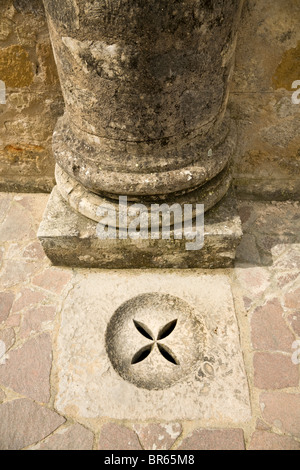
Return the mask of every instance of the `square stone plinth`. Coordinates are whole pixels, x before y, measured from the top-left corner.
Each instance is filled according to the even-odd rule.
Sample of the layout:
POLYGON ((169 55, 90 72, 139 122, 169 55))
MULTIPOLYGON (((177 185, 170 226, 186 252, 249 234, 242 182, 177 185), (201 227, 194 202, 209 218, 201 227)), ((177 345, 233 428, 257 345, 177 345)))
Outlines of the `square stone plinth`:
POLYGON ((221 268, 232 267, 235 258, 236 248, 242 238, 241 222, 236 210, 234 197, 230 194, 223 199, 216 207, 205 214, 205 235, 203 249, 196 251, 186 251, 186 240, 135 240, 129 239, 103 240, 98 238, 96 233, 97 223, 73 211, 62 198, 57 188, 54 188, 51 195, 38 232, 38 236, 48 257, 54 265, 77 267, 124 269, 135 268, 176 268, 180 269, 191 268, 221 268))
POLYGON ((156 419, 169 421, 179 419, 200 419, 214 425, 231 422, 238 423, 247 421, 250 417, 249 395, 230 283, 227 275, 196 273, 183 270, 172 272, 153 271, 142 272, 124 271, 80 272, 74 275, 74 284, 63 304, 53 374, 57 381, 56 407, 59 412, 75 419, 91 420, 102 418, 142 420, 156 419), (118 371, 112 361, 108 332, 112 323, 111 318, 124 313, 127 307, 137 305, 136 320, 140 320, 143 307, 147 308, 148 316, 141 328, 135 329, 133 325, 127 331, 123 330, 122 321, 117 322, 116 334, 123 338, 119 358, 122 365, 122 354, 127 355, 127 347, 134 351, 151 342, 143 330, 152 331, 154 336, 165 323, 165 307, 170 318, 177 317, 179 308, 170 309, 163 303, 149 315, 149 304, 136 303, 136 298, 149 298, 150 294, 155 299, 164 297, 180 299, 178 305, 188 305, 177 325, 164 332, 162 342, 171 353, 177 356, 179 365, 168 362, 168 357, 160 356, 156 344, 147 358, 140 358, 141 363, 130 365, 133 376, 147 366, 148 375, 160 380, 157 370, 167 379, 171 368, 182 367, 183 376, 177 375, 175 382, 162 382, 160 389, 149 389, 140 387, 128 379, 122 377, 123 371, 118 371), (199 347, 200 354, 193 360, 196 335, 195 322, 203 325, 199 347), (194 312, 194 319, 190 325, 190 311, 194 312), (191 361, 191 366, 186 368, 185 358, 191 361))

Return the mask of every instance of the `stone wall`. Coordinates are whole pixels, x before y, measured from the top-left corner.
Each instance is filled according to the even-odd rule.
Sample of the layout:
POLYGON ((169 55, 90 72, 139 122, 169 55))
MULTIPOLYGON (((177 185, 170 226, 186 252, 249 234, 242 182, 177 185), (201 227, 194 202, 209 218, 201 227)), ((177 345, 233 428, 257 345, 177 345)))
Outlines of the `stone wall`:
POLYGON ((54 183, 54 162, 51 149, 51 139, 55 123, 58 117, 63 111, 63 102, 42 4, 42 0, 1 0, 0 5, 0 79, 6 84, 6 104, 0 104, 0 191, 50 191, 54 183))
MULTIPOLYGON (((238 129, 238 143, 234 169, 235 183, 241 196, 273 199, 300 198, 300 104, 292 104, 292 83, 300 78, 300 3, 296 0, 245 0, 236 55, 236 67, 231 87, 229 105, 238 129)), ((6 85, 6 104, 0 104, 0 191, 49 191, 54 183, 54 163, 51 150, 51 137, 56 120, 63 111, 63 102, 51 48, 41 0, 1 0, 0 9, 0 78, 6 85)))
POLYGON ((235 72, 231 88, 230 104, 232 113, 238 124, 238 145, 235 168, 235 183, 241 195, 267 199, 300 198, 300 106, 292 103, 293 90, 292 86, 293 82, 300 79, 300 2, 296 0, 245 0, 238 42, 235 72))

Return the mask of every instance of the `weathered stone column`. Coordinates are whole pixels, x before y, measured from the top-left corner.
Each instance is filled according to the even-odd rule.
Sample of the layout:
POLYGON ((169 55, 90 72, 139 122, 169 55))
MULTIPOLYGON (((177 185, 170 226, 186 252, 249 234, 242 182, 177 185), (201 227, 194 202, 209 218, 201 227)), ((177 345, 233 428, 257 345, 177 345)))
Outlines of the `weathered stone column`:
MULTIPOLYGON (((71 207, 90 220, 99 221, 97 209, 105 200, 116 205, 120 195, 127 196, 128 201, 141 202, 150 207, 151 203, 161 201, 184 204, 195 202, 205 204, 205 211, 214 206, 227 192, 231 182, 230 163, 235 144, 234 128, 226 111, 229 83, 233 68, 238 23, 242 0, 183 0, 67 0, 63 2, 56 0, 44 0, 53 48, 65 101, 65 114, 59 119, 53 138, 53 149, 57 164, 56 175, 58 193, 55 189, 56 207, 60 197, 71 207)), ((93 254, 85 255, 85 263, 79 263, 77 253, 72 263, 60 245, 53 241, 50 249, 51 230, 48 222, 47 229, 43 223, 39 234, 47 254, 56 263, 95 265, 110 265, 103 261, 103 243, 100 258, 93 254)), ((166 263, 162 261, 161 247, 155 254, 155 248, 150 241, 142 248, 144 261, 135 263, 130 255, 123 266, 177 266, 176 257, 166 263)), ((182 266, 204 265, 199 260, 183 262, 182 266)), ((221 214, 216 214, 219 223, 221 214)))

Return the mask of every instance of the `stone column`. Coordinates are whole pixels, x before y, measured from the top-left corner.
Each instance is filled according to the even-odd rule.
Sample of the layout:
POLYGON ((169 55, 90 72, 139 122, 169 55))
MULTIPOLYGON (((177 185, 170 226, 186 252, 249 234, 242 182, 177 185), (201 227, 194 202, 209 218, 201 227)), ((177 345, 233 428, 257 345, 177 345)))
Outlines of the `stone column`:
MULTIPOLYGON (((97 208, 107 200, 118 209, 117 199, 122 195, 132 202, 141 202, 150 208, 153 201, 185 204, 195 202, 204 204, 206 211, 220 201, 227 192, 231 182, 230 162, 235 146, 234 127, 226 111, 230 80, 233 69, 237 30, 242 0, 186 0, 95 0, 44 0, 53 48, 65 101, 65 114, 59 119, 53 138, 53 148, 56 161, 57 197, 62 198, 75 211, 92 221, 99 222, 97 208)), ((48 225, 48 237, 45 231, 40 236, 49 257, 55 262, 63 257, 50 255, 45 239, 50 238, 48 225)), ((154 261, 156 249, 144 265, 151 266, 166 265, 154 261)), ((124 266, 135 266, 128 260, 124 266)), ((173 267, 174 261, 166 264, 173 267)))

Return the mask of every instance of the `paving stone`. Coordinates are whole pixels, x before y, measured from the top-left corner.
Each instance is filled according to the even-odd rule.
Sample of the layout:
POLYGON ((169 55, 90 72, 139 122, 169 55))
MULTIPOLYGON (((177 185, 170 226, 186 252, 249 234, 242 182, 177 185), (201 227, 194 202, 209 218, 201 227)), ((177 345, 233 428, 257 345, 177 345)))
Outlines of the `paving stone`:
POLYGON ((41 443, 37 445, 30 448, 30 450, 93 450, 93 445, 94 437, 93 433, 78 423, 73 425, 57 430, 54 434, 41 443))
POLYGON ((236 277, 244 291, 245 295, 256 300, 260 296, 265 293, 270 284, 270 272, 265 268, 258 267, 244 268, 235 268, 236 277))
POLYGON ((34 239, 35 237, 35 233, 32 227, 30 218, 28 212, 18 205, 13 203, 6 218, 2 223, 0 227, 0 242, 4 242, 17 240, 34 239))
POLYGON ((30 400, 26 399, 18 399, 0 405, 0 450, 18 450, 38 442, 43 439, 65 422, 65 419, 53 411, 41 406, 30 400))
POLYGON ((135 432, 124 426, 113 423, 109 423, 104 425, 101 431, 98 448, 98 450, 142 450, 142 448, 137 435, 135 432))
POLYGON ((263 392, 260 397, 260 403, 263 417, 268 423, 284 432, 288 433, 296 437, 300 437, 300 394, 290 394, 282 392, 263 392))
POLYGON ((271 426, 264 422, 262 419, 258 418, 256 422, 256 429, 262 431, 271 431, 271 426))
POLYGON ((15 333, 13 328, 7 328, 3 330, 0 330, 0 365, 2 362, 5 363, 5 359, 3 359, 3 357, 6 353, 14 344, 16 339, 15 337, 15 333))
POLYGON ((50 385, 49 380, 52 356, 51 341, 50 335, 46 333, 27 341, 25 344, 18 348, 10 351, 4 365, 0 365, 0 384, 15 391, 20 394, 40 402, 48 403, 50 396, 50 385))
POLYGON ((20 338, 25 338, 33 334, 44 331, 48 329, 52 329, 53 325, 53 321, 55 317, 56 309, 54 306, 40 306, 31 309, 24 313, 22 322, 20 330, 20 338))
POLYGON ((296 309, 300 309, 300 288, 297 288, 297 289, 286 294, 284 300, 285 306, 288 308, 296 309))
POLYGON ((38 224, 41 220, 47 204, 49 198, 49 194, 43 194, 39 193, 38 198, 36 194, 20 194, 16 196, 18 204, 25 208, 28 212, 29 211, 32 217, 38 224))
POLYGON ((168 424, 151 424, 143 426, 144 425, 137 425, 134 427, 138 435, 140 442, 142 446, 145 450, 166 450, 170 449, 176 440, 180 435, 182 431, 182 426, 178 423, 170 423, 168 424))
POLYGON ((300 312, 296 312, 291 314, 288 316, 288 321, 290 325, 294 331, 297 336, 300 337, 300 312))
POLYGON ((41 266, 42 266, 41 262, 49 263, 40 244, 39 240, 31 241, 27 244, 21 243, 15 242, 17 243, 10 243, 7 252, 5 256, 6 259, 17 259, 21 260, 22 259, 39 261, 41 266))
POLYGON ((11 194, 5 193, 1 193, 0 198, 0 222, 4 219, 10 207, 11 202, 13 198, 13 195, 11 194))
POLYGON ((31 288, 21 288, 16 297, 14 304, 12 308, 12 313, 15 313, 20 311, 24 309, 25 308, 32 306, 41 302, 45 299, 45 293, 42 292, 31 288))
POLYGON ((298 442, 292 438, 287 436, 274 434, 264 431, 256 431, 252 436, 250 444, 248 450, 300 450, 300 442, 298 442))
POLYGON ((277 283, 277 284, 279 288, 280 289, 284 288, 289 284, 294 281, 298 278, 300 279, 300 277, 298 273, 280 273, 276 275, 277 283))
POLYGON ((2 403, 6 397, 6 395, 4 391, 0 389, 0 403, 2 403))
POLYGON ((24 260, 6 260, 3 267, 2 271, 0 275, 0 285, 5 288, 9 288, 25 282, 29 279, 31 275, 40 269, 40 264, 34 261, 24 260))
POLYGON ((23 259, 23 255, 24 247, 22 241, 22 240, 19 242, 10 242, 8 248, 7 246, 7 251, 5 254, 5 259, 8 260, 21 260, 23 259))
POLYGON ((4 247, 0 247, 0 269, 1 269, 3 262, 4 255, 5 251, 4 247))
POLYGON ((275 266, 278 259, 286 249, 287 244, 291 243, 295 237, 292 237, 292 240, 291 239, 290 235, 266 234, 256 233, 256 243, 261 255, 261 261, 263 265, 270 266, 275 266))
POLYGON ((72 277, 72 271, 60 269, 50 268, 41 273, 34 277, 32 282, 33 284, 48 290, 57 294, 60 294, 66 285, 72 277))
POLYGON ((177 450, 245 450, 244 438, 242 429, 216 429, 212 430, 206 429, 196 429, 192 434, 185 438, 177 450))
POLYGON ((280 389, 290 387, 297 387, 299 383, 299 368, 292 363, 291 357, 278 353, 256 353, 254 356, 254 385, 259 388, 264 389, 280 389))
POLYGON ((283 310, 277 298, 269 301, 263 306, 256 309, 253 314, 251 321, 251 328, 252 344, 254 349, 261 350, 284 351, 291 352, 291 348, 295 338, 291 331, 289 329, 283 317, 283 310))
POLYGON ((15 295, 11 292, 0 292, 0 323, 4 322, 8 317, 10 313, 14 299, 15 295))
POLYGON ((17 314, 11 314, 8 318, 5 323, 6 327, 18 327, 20 325, 21 321, 21 315, 17 314))
MULTIPOLYGON (((253 348, 267 352, 256 352, 254 358, 255 386, 267 389, 298 386, 299 370, 291 361, 292 345, 295 339, 289 327, 300 337, 299 245, 279 243, 279 236, 266 234, 259 240, 264 248, 272 251, 276 270, 269 270, 262 267, 238 268, 236 272, 242 290, 246 311, 263 299, 267 289, 273 288, 270 283, 271 273, 278 287, 277 298, 256 309, 251 321, 253 348), (286 307, 294 310, 286 311, 286 322, 279 300, 283 296, 286 307), (282 354, 278 351, 290 353, 290 356, 282 354)), ((54 435, 48 436, 65 421, 55 413, 25 399, 14 401, 9 411, 1 412, 6 403, 0 407, 0 445, 25 447, 54 450, 91 447, 93 440, 93 434, 77 423, 55 431, 54 435), (31 437, 35 429, 26 428, 37 426, 38 436, 31 437), (57 426, 53 426, 54 416, 60 420, 57 426), (43 415, 44 410, 52 414, 50 418, 43 415), (42 438, 47 440, 35 446, 42 438), (16 402, 23 402, 21 407, 16 402)), ((36 288, 20 286, 21 296, 14 301, 14 292, 0 292, 0 324, 5 321, 6 330, 0 330, 0 340, 10 347, 15 339, 12 327, 20 325, 20 337, 25 340, 31 332, 36 333, 49 326, 55 315, 53 306, 39 305, 49 300, 54 293, 59 295, 70 278, 71 271, 50 268, 35 276, 36 288), (68 273, 67 280, 57 273, 68 273), (23 316, 17 313, 24 309, 23 316), (39 287, 48 290, 43 292, 39 287)), ((0 366, 0 386, 11 388, 17 392, 40 401, 49 401, 49 375, 51 364, 51 348, 49 335, 47 341, 39 343, 39 338, 31 339, 15 350, 10 350, 4 364, 0 366), (38 346, 34 346, 34 341, 38 341, 38 346), (5 385, 1 379, 3 373, 5 385)), ((24 243, 20 236, 28 236, 28 221, 37 225, 49 195, 44 196, 42 204, 38 203, 40 195, 21 195, 13 202, 23 207, 14 209, 16 213, 28 213, 29 219, 18 227, 16 233, 8 226, 11 237, 16 237, 16 243, 10 243, 8 252, 0 248, 0 264, 4 253, 3 266, 0 276, 0 286, 9 287, 26 282, 40 270, 45 257, 39 242, 32 240, 24 243)), ((273 428, 300 438, 300 399, 298 394, 275 391, 261 393, 262 413, 263 420, 259 419, 249 447, 254 449, 299 450, 299 442, 286 435, 280 435, 269 432, 273 428)), ((106 424, 102 430, 99 448, 113 449, 168 448, 173 445, 176 438, 170 443, 164 424, 136 425, 136 433, 124 426, 111 423, 112 429, 106 424)), ((213 448, 221 442, 220 449, 234 441, 235 437, 225 437, 232 432, 242 434, 238 442, 243 443, 243 435, 241 430, 210 430, 200 429, 195 437, 196 448, 213 448)), ((243 260, 253 262, 256 255, 253 246, 256 228, 253 224, 260 211, 246 207, 242 215, 246 226, 253 232, 244 238, 243 260)), ((9 196, 8 202, 1 206, 0 196, 0 222, 2 212, 5 216, 13 196, 9 196)), ((182 441, 193 446, 193 433, 182 441)), ((0 387, 0 403, 7 397, 0 387)), ((92 345, 91 353, 95 354, 97 349, 97 345, 92 345)), ((69 329, 70 341, 75 330, 69 329)), ((267 231, 268 224, 263 221, 263 229, 267 231)), ((112 389, 112 394, 118 395, 118 389, 112 389)), ((156 418, 162 419, 160 413, 156 413, 156 418)), ((275 223, 283 225, 282 219, 275 223)), ((74 375, 74 368, 69 370, 74 375)), ((170 420, 179 418, 172 416, 170 420)), ((261 209, 262 216, 265 209, 261 209)))
POLYGON ((300 244, 298 243, 299 244, 294 244, 290 245, 283 255, 274 263, 274 267, 281 269, 292 270, 296 269, 300 271, 300 244))
POLYGON ((19 242, 11 242, 7 248, 7 252, 5 255, 5 259, 27 260, 38 261, 40 262, 40 266, 42 266, 41 262, 44 261, 48 263, 48 261, 43 259, 40 253, 34 253, 34 248, 37 242, 32 240, 22 240, 19 242), (28 253, 27 251, 28 248, 28 253))
POLYGON ((37 240, 28 245, 25 249, 23 253, 23 258, 37 259, 41 260, 46 259, 46 256, 42 247, 41 243, 37 240))
POLYGON ((271 252, 272 258, 272 265, 276 264, 276 260, 283 256, 287 249, 288 244, 290 241, 288 237, 285 237, 278 234, 268 235, 270 234, 264 234, 262 237, 262 234, 257 234, 259 240, 258 245, 262 248, 266 250, 271 252))

